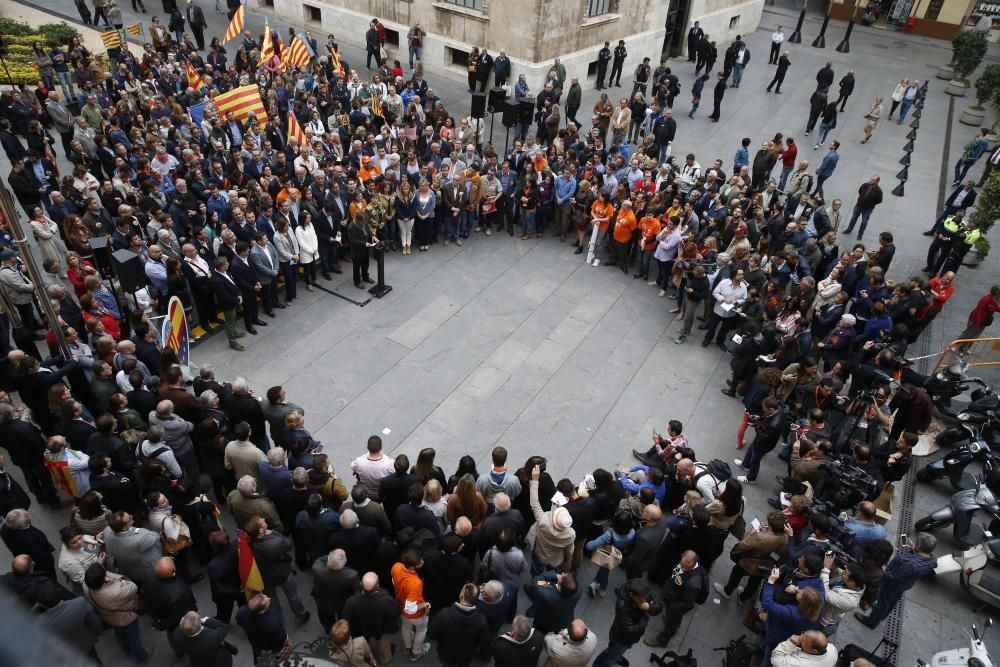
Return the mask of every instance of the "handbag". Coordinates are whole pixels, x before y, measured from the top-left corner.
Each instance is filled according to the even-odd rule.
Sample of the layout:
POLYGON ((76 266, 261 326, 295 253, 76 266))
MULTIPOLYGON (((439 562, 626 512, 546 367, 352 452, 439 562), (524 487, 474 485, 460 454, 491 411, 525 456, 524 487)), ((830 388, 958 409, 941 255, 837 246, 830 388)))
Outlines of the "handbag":
POLYGON ((611 570, 617 569, 620 565, 623 558, 622 551, 612 544, 606 544, 598 548, 591 556, 591 562, 599 567, 611 570))
POLYGON ((731 534, 739 540, 743 539, 746 533, 746 523, 744 518, 741 513, 732 524, 729 531, 731 534))
MULTIPOLYGON (((183 520, 178 517, 179 521, 179 533, 177 539, 172 539, 167 536, 161 523, 161 531, 165 553, 172 556, 176 555, 188 548, 192 545, 192 541, 189 528, 183 520)), ((171 520, 172 518, 164 519, 171 520)))
POLYGON ((487 552, 486 557, 482 562, 479 573, 479 582, 484 583, 493 579, 494 579, 494 573, 492 565, 492 549, 487 552))

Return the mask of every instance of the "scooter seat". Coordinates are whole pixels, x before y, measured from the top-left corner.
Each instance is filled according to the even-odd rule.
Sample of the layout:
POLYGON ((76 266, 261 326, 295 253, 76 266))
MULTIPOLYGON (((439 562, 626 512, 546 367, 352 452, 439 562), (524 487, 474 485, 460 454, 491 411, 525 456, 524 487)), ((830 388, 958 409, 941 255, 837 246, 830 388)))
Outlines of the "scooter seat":
POLYGON ((986 590, 994 596, 1000 596, 1000 576, 994 573, 993 568, 988 568, 983 574, 982 578, 979 580, 978 585, 986 590))
POLYGON ((987 546, 989 549, 994 559, 1000 560, 1000 539, 992 539, 987 542, 987 546))

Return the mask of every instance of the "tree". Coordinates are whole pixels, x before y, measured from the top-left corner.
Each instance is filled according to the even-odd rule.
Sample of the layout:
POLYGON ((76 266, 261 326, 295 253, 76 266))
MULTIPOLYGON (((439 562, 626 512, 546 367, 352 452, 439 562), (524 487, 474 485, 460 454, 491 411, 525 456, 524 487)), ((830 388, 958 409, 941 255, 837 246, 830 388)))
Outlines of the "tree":
POLYGON ((1000 65, 996 64, 992 64, 985 67, 982 73, 975 83, 976 96, 979 107, 984 108, 989 101, 1000 108, 1000 65))
POLYGON ((952 42, 953 46, 953 53, 952 66, 958 78, 966 83, 969 77, 979 65, 987 53, 989 44, 985 37, 971 30, 962 30, 957 33, 952 42))

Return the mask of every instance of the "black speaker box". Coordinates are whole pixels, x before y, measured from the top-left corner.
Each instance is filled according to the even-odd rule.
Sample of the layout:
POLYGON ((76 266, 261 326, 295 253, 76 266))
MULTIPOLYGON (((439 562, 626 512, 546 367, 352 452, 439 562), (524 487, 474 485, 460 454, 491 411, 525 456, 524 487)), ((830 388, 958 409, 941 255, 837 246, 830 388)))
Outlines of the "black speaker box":
POLYGON ((471 109, 471 115, 473 118, 482 119, 484 116, 486 108, 486 94, 483 92, 475 92, 472 94, 471 109))
POLYGON ((518 117, 518 111, 517 107, 505 101, 502 105, 502 109, 498 109, 502 112, 502 124, 504 127, 511 128, 516 125, 518 117))
POLYGON ((501 112, 508 93, 503 88, 495 87, 490 89, 488 100, 488 110, 495 113, 495 112, 501 112))
POLYGON ((112 261, 121 287, 124 292, 133 293, 147 286, 143 263, 140 257, 132 251, 125 249, 115 251, 112 255, 112 261))
POLYGON ((526 125, 530 125, 532 121, 534 113, 534 99, 522 99, 519 103, 519 114, 521 122, 526 125))
POLYGON ((93 251, 93 259, 103 279, 109 280, 113 278, 114 274, 114 268, 112 264, 111 255, 112 247, 107 236, 96 236, 90 239, 90 246, 93 251))

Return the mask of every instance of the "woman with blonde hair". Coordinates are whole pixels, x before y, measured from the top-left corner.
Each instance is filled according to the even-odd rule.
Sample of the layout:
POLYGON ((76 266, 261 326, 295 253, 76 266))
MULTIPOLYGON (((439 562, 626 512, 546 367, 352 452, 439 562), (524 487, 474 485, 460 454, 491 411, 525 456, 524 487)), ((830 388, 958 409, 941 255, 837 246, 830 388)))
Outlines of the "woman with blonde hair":
POLYGON ((330 659, 337 664, 352 667, 376 667, 376 663, 366 639, 361 636, 352 638, 350 625, 346 619, 340 619, 329 629, 330 649, 330 659))
POLYGON ((424 494, 421 506, 425 507, 433 513, 438 522, 443 534, 448 524, 447 516, 448 506, 448 502, 444 495, 444 491, 441 483, 436 479, 433 478, 428 480, 424 486, 424 494))
POLYGON ((417 210, 416 198, 409 178, 403 178, 400 182, 395 198, 395 207, 396 219, 399 230, 400 241, 403 255, 412 255, 412 241, 413 231, 417 210))

